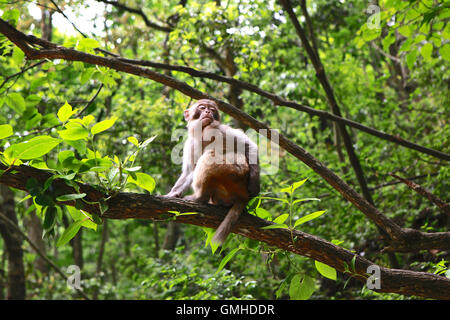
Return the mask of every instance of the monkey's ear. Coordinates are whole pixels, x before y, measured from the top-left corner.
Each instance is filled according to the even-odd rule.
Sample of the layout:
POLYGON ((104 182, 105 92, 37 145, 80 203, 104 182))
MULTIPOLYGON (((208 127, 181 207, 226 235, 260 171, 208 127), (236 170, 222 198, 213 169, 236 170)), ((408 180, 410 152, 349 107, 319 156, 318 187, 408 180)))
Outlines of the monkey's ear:
POLYGON ((187 121, 189 121, 189 110, 191 109, 187 109, 185 110, 184 111, 184 119, 187 121))

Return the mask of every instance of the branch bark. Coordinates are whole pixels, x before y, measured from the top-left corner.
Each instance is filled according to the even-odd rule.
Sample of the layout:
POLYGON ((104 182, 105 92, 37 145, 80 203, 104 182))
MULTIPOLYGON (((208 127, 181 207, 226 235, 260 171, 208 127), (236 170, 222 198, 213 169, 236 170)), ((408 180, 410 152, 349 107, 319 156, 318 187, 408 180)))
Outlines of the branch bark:
MULTIPOLYGON (((6 37, 23 50, 28 59, 63 59, 69 61, 79 61, 108 67, 112 69, 147 78, 177 90, 194 99, 213 99, 217 104, 219 109, 257 131, 264 130, 268 133, 267 138, 271 138, 272 129, 266 125, 228 103, 210 96, 192 87, 187 84, 169 76, 161 74, 151 70, 127 63, 115 58, 106 58, 66 48, 32 36, 26 36, 0 18, 0 30, 6 37), (39 45, 45 49, 36 50, 32 45, 39 45)), ((391 239, 389 250, 405 251, 418 250, 425 248, 432 249, 426 245, 432 245, 436 249, 450 249, 450 232, 429 234, 418 231, 400 227, 376 208, 348 185, 338 176, 305 150, 288 139, 284 135, 279 134, 279 145, 307 165, 318 174, 334 188, 346 199, 354 205, 379 227, 385 231, 391 239)))
MULTIPOLYGON (((331 266, 341 272, 349 273, 364 284, 368 278, 367 268, 375 263, 318 237, 297 230, 279 229, 270 229, 266 230, 261 228, 274 224, 249 214, 243 214, 233 229, 233 233, 241 235, 296 254, 311 258, 331 266)), ((178 223, 188 224, 205 227, 216 228, 227 214, 228 209, 217 206, 201 204, 180 199, 134 193, 119 193, 107 201, 108 209, 101 218, 108 219, 136 219, 173 220, 178 223), (175 216, 167 211, 192 212, 197 212, 197 214, 175 216)), ((430 273, 385 268, 380 266, 380 272, 381 288, 376 292, 388 292, 439 299, 450 299, 450 279, 430 273)), ((46 171, 22 165, 12 167, 0 176, 0 183, 26 191, 26 182, 31 176, 43 184, 52 174, 46 171)), ((79 183, 81 192, 86 193, 85 201, 95 202, 107 196, 92 186, 79 183)), ((53 184, 55 190, 59 190, 62 194, 72 193, 76 191, 60 179, 54 179, 53 184)), ((91 213, 100 214, 99 206, 92 204, 86 204, 83 210, 91 213)), ((74 205, 74 201, 61 203, 65 205, 74 205)), ((6 166, 0 164, 0 169, 5 170, 6 166)))

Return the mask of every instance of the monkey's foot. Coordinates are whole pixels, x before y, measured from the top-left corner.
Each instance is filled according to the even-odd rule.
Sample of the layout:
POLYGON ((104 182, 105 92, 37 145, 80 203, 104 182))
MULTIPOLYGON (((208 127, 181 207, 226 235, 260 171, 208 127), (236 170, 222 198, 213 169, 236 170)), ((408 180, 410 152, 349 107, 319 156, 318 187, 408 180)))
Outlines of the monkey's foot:
POLYGON ((195 195, 190 195, 183 197, 184 200, 193 201, 197 202, 197 197, 196 199, 195 195))

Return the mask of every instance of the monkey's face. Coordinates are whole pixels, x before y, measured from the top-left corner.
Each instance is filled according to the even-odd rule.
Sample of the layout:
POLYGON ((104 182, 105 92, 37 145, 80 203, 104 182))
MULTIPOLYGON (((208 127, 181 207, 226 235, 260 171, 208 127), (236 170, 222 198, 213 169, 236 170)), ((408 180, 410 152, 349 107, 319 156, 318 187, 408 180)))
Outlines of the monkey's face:
POLYGON ((215 121, 219 121, 219 114, 217 106, 215 102, 211 100, 204 99, 200 100, 190 108, 185 111, 185 119, 190 123, 194 121, 197 122, 201 122, 202 128, 204 128, 209 125, 210 125, 215 121))

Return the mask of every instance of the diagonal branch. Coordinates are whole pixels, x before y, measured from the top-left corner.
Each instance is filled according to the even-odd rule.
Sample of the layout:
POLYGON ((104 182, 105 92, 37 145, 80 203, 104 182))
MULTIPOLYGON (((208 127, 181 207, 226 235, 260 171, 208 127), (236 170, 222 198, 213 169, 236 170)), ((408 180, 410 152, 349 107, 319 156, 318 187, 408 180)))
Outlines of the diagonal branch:
POLYGON ((392 173, 390 175, 405 184, 413 190, 425 197, 439 207, 440 210, 444 213, 448 215, 450 215, 450 205, 439 198, 418 184, 412 181, 409 181, 412 179, 406 179, 398 176, 392 173))
MULTIPOLYGON (((320 238, 297 230, 281 229, 261 229, 273 223, 248 214, 243 214, 233 229, 235 233, 299 255, 305 256, 329 265, 341 272, 349 273, 364 284, 368 278, 367 271, 369 266, 374 265, 373 262, 320 238)), ((227 209, 222 207, 195 203, 176 198, 169 198, 144 194, 121 192, 107 201, 108 209, 101 218, 112 219, 139 219, 170 220, 180 223, 212 228, 216 228, 226 215, 227 209), (197 212, 197 214, 181 215, 175 216, 168 211, 189 212, 197 212)), ((450 279, 430 273, 385 268, 380 266, 380 273, 381 287, 377 292, 390 292, 439 299, 450 299, 450 279)), ((0 170, 5 170, 0 177, 0 183, 26 191, 26 181, 32 177, 43 184, 52 174, 47 171, 23 165, 8 168, 0 163, 0 170)), ((83 210, 91 213, 100 214, 99 208, 92 203, 108 196, 87 184, 78 183, 80 187, 80 192, 86 193, 85 199, 92 204, 86 204, 83 210)), ((61 179, 54 179, 52 183, 55 189, 62 194, 77 192, 61 179)), ((67 205, 74 205, 74 201, 60 203, 67 205)))
MULTIPOLYGON (((333 89, 330 84, 323 65, 316 48, 311 46, 308 40, 305 32, 299 22, 294 12, 289 0, 280 0, 281 3, 292 22, 306 52, 314 67, 316 72, 316 76, 321 84, 326 94, 328 102, 334 115, 341 117, 341 113, 340 108, 335 97, 333 89)), ((345 126, 339 123, 338 124, 339 132, 343 140, 345 148, 363 194, 367 201, 373 204, 372 197, 368 187, 362 167, 353 146, 352 140, 345 126)), ((302 8, 306 20, 309 21, 309 16, 307 13, 306 4, 304 0, 302 3, 302 8)), ((312 25, 309 25, 309 31, 312 36, 312 40, 314 40, 312 25)))
MULTIPOLYGON (((220 110, 259 132, 266 132, 268 140, 272 138, 273 130, 265 124, 258 121, 243 111, 228 103, 210 96, 174 78, 138 66, 123 62, 115 58, 106 58, 58 46, 34 37, 26 36, 0 18, 0 32, 23 50, 28 59, 63 59, 69 61, 80 61, 91 64, 105 66, 115 70, 124 72, 153 80, 177 90, 194 99, 211 99, 216 102, 220 110), (30 43, 41 43, 46 49, 36 50, 30 46, 30 43)), ((334 188, 346 199, 354 205, 378 226, 387 232, 392 241, 390 249, 402 251, 410 251, 429 244, 435 248, 450 248, 450 233, 435 233, 429 234, 414 230, 402 228, 383 214, 347 184, 332 171, 305 150, 281 134, 279 134, 277 144, 303 162, 318 174, 334 188), (440 243, 439 239, 443 239, 440 243)))

